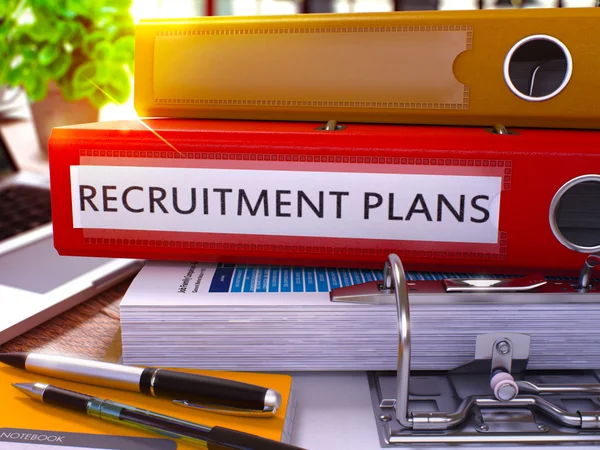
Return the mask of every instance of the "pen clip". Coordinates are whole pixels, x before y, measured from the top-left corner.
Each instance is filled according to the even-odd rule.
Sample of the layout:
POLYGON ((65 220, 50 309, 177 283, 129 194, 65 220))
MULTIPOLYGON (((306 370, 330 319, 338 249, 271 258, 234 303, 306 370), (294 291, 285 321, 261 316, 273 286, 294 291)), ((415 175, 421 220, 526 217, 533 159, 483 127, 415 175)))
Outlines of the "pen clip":
POLYGON ((174 404, 179 406, 197 409, 206 412, 214 413, 233 416, 253 418, 270 418, 274 416, 277 410, 277 408, 266 406, 264 410, 254 410, 220 405, 204 404, 193 403, 186 400, 173 400, 174 404))

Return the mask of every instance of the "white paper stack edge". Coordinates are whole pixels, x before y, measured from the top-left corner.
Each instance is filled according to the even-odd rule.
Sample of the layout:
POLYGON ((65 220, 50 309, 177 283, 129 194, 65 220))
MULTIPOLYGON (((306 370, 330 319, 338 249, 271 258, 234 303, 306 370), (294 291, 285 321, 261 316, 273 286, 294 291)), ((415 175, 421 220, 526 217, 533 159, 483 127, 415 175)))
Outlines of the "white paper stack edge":
MULTIPOLYGON (((121 304, 121 320, 123 344, 123 360, 124 364, 249 371, 340 370, 394 370, 397 365, 398 327, 394 305, 367 305, 331 302, 328 294, 332 288, 381 278, 381 272, 365 270, 226 265, 164 262, 148 262, 132 283, 121 304)), ((469 362, 474 358, 476 336, 492 332, 512 332, 531 335, 530 369, 600 369, 600 302, 575 303, 471 304, 464 302, 450 304, 448 296, 440 295, 439 304, 420 304, 418 299, 411 301, 412 370, 448 370, 469 362)), ((420 273, 411 275, 413 279, 434 276, 420 273)))

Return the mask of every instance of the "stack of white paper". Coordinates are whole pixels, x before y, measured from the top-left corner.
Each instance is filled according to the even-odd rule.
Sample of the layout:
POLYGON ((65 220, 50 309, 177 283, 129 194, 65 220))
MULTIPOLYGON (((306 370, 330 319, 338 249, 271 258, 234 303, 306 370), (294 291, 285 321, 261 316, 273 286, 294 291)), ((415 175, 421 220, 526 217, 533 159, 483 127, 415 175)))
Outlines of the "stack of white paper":
MULTIPOLYGON (((186 263, 150 262, 140 271, 120 305, 123 342, 123 362, 127 364, 231 370, 269 371, 316 370, 391 370, 397 366, 398 329, 395 305, 370 305, 330 302, 329 292, 332 288, 381 278, 381 272, 366 270, 219 265, 186 263)), ((416 299, 411 302, 412 370, 451 369, 474 359, 476 336, 492 332, 515 332, 531 335, 530 369, 600 368, 600 302, 575 303, 471 304, 467 302, 450 302, 448 295, 440 294, 439 302, 423 304, 416 299)))

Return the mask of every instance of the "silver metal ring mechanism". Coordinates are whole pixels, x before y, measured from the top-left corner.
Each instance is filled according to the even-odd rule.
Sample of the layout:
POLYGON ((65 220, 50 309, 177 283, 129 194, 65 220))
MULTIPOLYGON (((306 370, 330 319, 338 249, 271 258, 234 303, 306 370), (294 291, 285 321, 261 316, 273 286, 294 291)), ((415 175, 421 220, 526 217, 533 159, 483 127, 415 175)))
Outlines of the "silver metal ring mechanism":
POLYGON ((596 245, 589 247, 578 245, 568 240, 562 233, 559 228, 556 215, 558 207, 563 196, 568 190, 578 184, 590 181, 600 183, 600 175, 596 174, 587 174, 572 179, 563 185, 555 194, 550 204, 549 211, 549 221, 551 229, 558 241, 568 249, 587 254, 595 253, 600 251, 600 242, 596 245))
MULTIPOLYGON (((516 95, 521 98, 528 101, 537 102, 544 101, 556 96, 566 87, 569 82, 572 75, 573 67, 573 62, 572 57, 567 47, 560 40, 548 35, 539 34, 537 35, 532 35, 518 41, 509 51, 506 56, 504 61, 503 72, 505 81, 510 90, 516 95), (556 45, 561 49, 565 56, 567 65, 565 75, 563 80, 559 87, 549 94, 544 96, 534 97, 520 92, 513 83, 510 77, 509 69, 511 60, 515 52, 524 45, 529 42, 542 40, 551 42, 556 45)), ((534 78, 539 67, 534 72, 534 78)))
POLYGON ((508 401, 495 399, 489 396, 470 396, 465 398, 455 412, 427 412, 409 411, 408 407, 410 372, 410 322, 409 299, 405 274, 399 257, 395 254, 390 254, 384 270, 383 291, 390 291, 393 285, 395 293, 399 331, 396 397, 394 405, 396 420, 400 425, 407 429, 418 430, 447 430, 463 423, 474 408, 528 408, 535 409, 556 422, 568 427, 583 428, 600 428, 600 413, 595 411, 587 413, 573 413, 563 409, 538 396, 518 396, 508 401))

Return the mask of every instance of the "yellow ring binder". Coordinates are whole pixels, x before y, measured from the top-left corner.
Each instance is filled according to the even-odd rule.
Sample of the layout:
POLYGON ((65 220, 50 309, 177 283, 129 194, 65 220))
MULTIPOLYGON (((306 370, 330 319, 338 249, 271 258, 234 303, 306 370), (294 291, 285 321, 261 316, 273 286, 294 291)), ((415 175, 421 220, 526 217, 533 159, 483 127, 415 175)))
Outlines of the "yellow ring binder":
POLYGON ((334 116, 337 121, 490 126, 499 122, 511 127, 600 128, 600 112, 591 93, 600 89, 599 41, 588 37, 597 35, 600 23, 600 8, 520 8, 500 10, 446 11, 331 14, 300 14, 287 16, 213 17, 173 20, 146 20, 139 23, 136 30, 135 107, 140 116, 274 120, 328 121, 334 116), (534 81, 534 91, 521 89, 511 77, 513 66, 534 81), (521 58, 516 65, 511 59, 515 54, 521 58))

